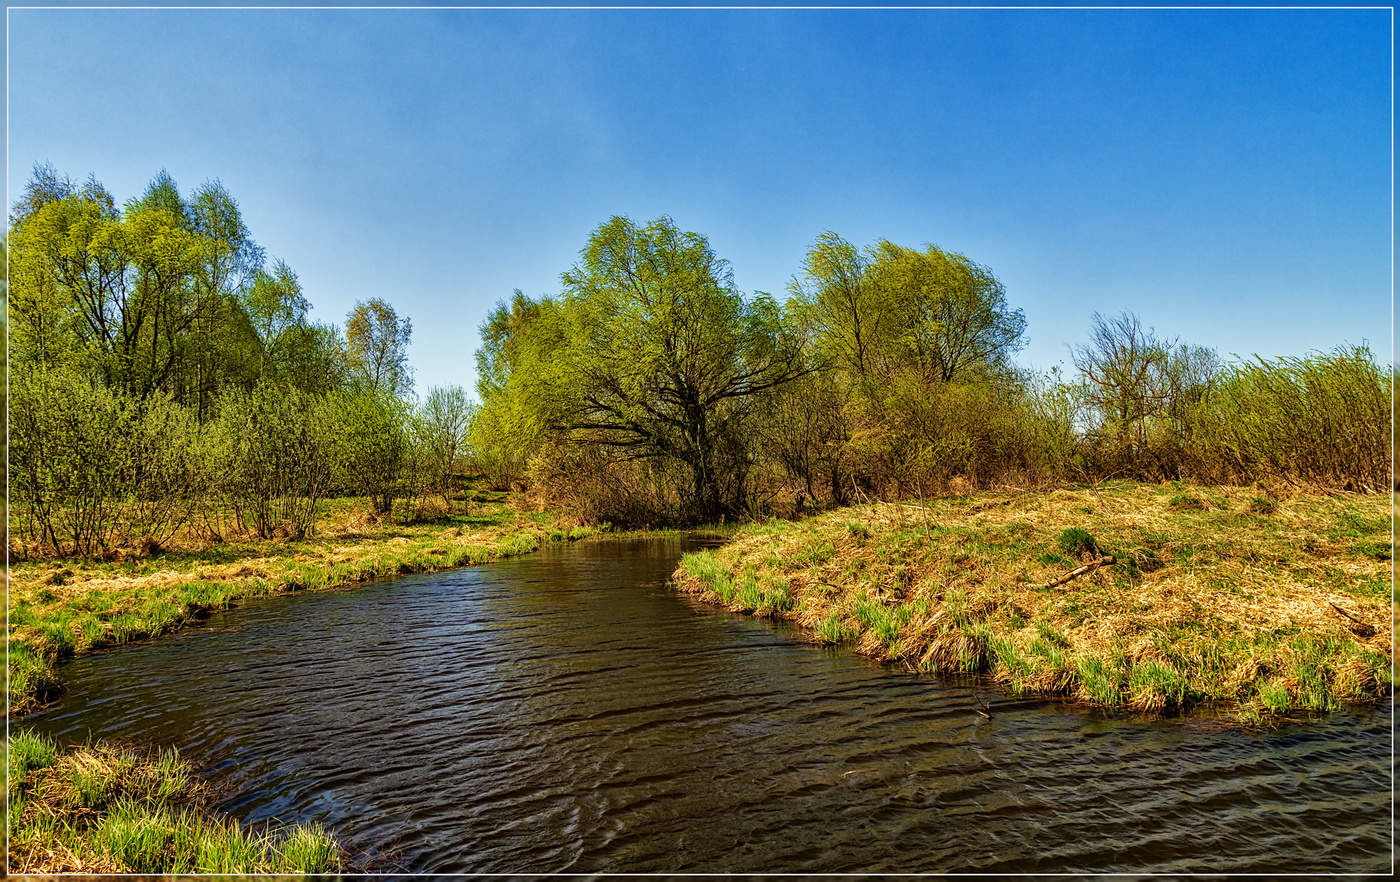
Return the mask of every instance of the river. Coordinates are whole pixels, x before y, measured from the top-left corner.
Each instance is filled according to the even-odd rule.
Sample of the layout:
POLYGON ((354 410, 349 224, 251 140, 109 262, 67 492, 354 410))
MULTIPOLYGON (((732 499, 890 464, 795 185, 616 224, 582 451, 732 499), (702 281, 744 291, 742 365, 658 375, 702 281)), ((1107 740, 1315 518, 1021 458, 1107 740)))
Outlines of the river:
POLYGON ((1239 731, 1207 716, 1152 721, 1008 697, 975 680, 955 682, 893 671, 843 650, 815 647, 789 626, 719 612, 674 593, 664 584, 690 539, 573 543, 481 567, 259 601, 166 639, 76 659, 62 672, 69 689, 60 706, 28 722, 68 742, 94 736, 177 747, 208 772, 223 809, 247 821, 322 822, 347 846, 359 868, 440 872, 618 871, 1389 872, 1392 704, 1359 708, 1265 733, 1239 731))

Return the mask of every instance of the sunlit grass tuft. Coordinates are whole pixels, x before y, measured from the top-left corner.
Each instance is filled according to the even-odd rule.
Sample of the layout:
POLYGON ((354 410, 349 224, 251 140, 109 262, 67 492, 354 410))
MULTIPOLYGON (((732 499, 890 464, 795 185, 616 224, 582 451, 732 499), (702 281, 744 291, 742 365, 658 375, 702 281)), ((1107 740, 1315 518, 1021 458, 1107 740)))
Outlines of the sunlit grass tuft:
POLYGON ((341 868, 340 848, 320 827, 296 827, 280 832, 254 832, 229 819, 212 817, 205 811, 203 787, 173 750, 150 756, 102 743, 61 752, 50 739, 21 730, 8 738, 9 770, 10 869, 19 873, 135 873, 146 874, 219 873, 330 873, 341 868))

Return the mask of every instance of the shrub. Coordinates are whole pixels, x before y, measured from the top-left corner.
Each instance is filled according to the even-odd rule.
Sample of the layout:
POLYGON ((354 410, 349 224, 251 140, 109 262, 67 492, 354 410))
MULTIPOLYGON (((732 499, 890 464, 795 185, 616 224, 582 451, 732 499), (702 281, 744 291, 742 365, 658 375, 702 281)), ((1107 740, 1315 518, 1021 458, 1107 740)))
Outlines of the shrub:
POLYGON ((1389 433, 1391 372, 1377 365, 1369 349, 1357 346, 1296 358, 1262 359, 1229 369, 1195 414, 1200 457, 1212 465, 1210 478, 1245 480, 1271 473, 1281 473, 1343 487, 1380 491, 1388 487, 1390 471, 1390 442, 1389 433))
POLYGON ((271 537, 279 527, 298 537, 312 530, 322 500, 330 493, 335 475, 339 434, 336 398, 309 395, 292 389, 263 383, 249 392, 231 392, 222 399, 215 425, 210 427, 222 456, 222 490, 242 529, 252 528, 261 537, 271 537))
POLYGON ((192 414, 160 392, 141 399, 103 387, 66 370, 32 367, 15 374, 11 390, 10 472, 17 517, 14 522, 21 540, 55 554, 100 555, 119 545, 158 545, 175 533, 205 496, 213 479, 212 450, 195 424, 192 414))
POLYGON ((1092 555, 1099 555, 1101 551, 1100 547, 1092 535, 1082 528, 1074 527, 1065 530, 1058 536, 1057 543, 1062 552, 1072 557, 1085 553, 1092 555))

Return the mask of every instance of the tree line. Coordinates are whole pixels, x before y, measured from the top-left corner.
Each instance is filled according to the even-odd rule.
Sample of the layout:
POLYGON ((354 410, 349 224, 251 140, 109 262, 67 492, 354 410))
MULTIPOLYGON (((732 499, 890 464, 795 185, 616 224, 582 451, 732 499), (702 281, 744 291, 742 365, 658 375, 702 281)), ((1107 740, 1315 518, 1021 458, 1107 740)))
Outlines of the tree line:
POLYGON ((80 184, 41 164, 12 208, 7 296, 11 354, 9 440, 12 531, 18 552, 100 555, 122 547, 156 547, 184 528, 208 534, 303 535, 313 528, 321 502, 331 495, 363 495, 377 515, 408 514, 436 496, 450 503, 450 478, 463 455, 471 404, 461 388, 432 389, 418 402, 406 354, 413 328, 384 298, 357 303, 341 327, 309 320, 310 305, 295 271, 283 261, 271 259, 249 233, 236 199, 216 180, 183 195, 167 173, 159 173, 140 196, 121 204, 92 176, 80 184))
POLYGON ((544 503, 573 509, 585 517, 631 522, 706 521, 878 498, 901 498, 996 484, 1033 486, 1114 478, 1247 482, 1271 476, 1341 488, 1380 491, 1389 486, 1390 372, 1360 345, 1300 357, 1227 362, 1211 349, 1161 337, 1134 315, 1093 316, 1087 339, 1072 348, 1074 373, 1032 373, 1013 362, 1025 339, 1026 320, 992 270, 961 254, 933 246, 917 249, 882 240, 861 249, 831 231, 817 236, 783 298, 737 290, 731 269, 701 234, 683 231, 668 217, 644 224, 617 216, 596 228, 556 296, 531 298, 518 291, 487 316, 477 357, 480 406, 471 425, 472 447, 495 482, 528 487, 544 503))
POLYGON ((1245 482, 1271 476, 1341 488, 1382 490, 1389 480, 1390 374, 1361 346, 1291 358, 1227 362, 1212 350, 1161 337, 1131 314, 1093 317, 1086 339, 1073 347, 1073 372, 1034 373, 1016 365, 1027 322, 992 269, 954 251, 879 241, 861 249, 831 231, 816 237, 783 297, 739 291, 730 267, 705 238, 663 217, 645 224, 614 216, 594 230, 554 296, 515 295, 487 315, 477 353, 477 404, 455 385, 415 396, 407 352, 413 325, 382 298, 356 304, 341 326, 310 320, 311 305, 294 270, 254 241, 234 197, 216 180, 185 194, 163 171, 122 206, 93 176, 79 183, 41 164, 12 208, 7 294, 10 340, 10 519, 16 552, 103 555, 119 548, 155 548, 183 530, 215 538, 307 534, 330 496, 363 496, 378 517, 412 518, 452 508, 453 476, 469 470, 585 519, 637 524, 710 521, 996 485, 1034 486, 1122 478, 1245 482))

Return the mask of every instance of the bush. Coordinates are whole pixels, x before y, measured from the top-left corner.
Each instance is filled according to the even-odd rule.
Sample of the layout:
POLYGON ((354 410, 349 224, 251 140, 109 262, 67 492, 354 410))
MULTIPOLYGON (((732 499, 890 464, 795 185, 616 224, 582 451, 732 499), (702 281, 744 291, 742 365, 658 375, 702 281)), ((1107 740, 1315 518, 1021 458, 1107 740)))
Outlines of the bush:
POLYGON ((222 490, 242 529, 252 528, 260 537, 270 537, 280 528, 295 536, 305 535, 313 528, 321 501, 329 494, 336 471, 338 441, 334 398, 310 395, 293 389, 263 383, 249 392, 230 391, 220 402, 218 417, 211 431, 223 459, 222 490))
POLYGON ((1100 547, 1092 535, 1082 528, 1074 527, 1065 530, 1058 536, 1057 543, 1062 552, 1072 557, 1084 553, 1097 556, 1102 553, 1100 547))
POLYGON ((95 384, 67 370, 34 368, 15 373, 11 389, 10 473, 16 510, 15 529, 23 543, 51 553, 96 556, 122 545, 158 545, 176 532, 205 497, 212 477, 211 447, 203 441, 190 412, 159 392, 142 400, 95 384))
POLYGON ((393 395, 370 388, 354 388, 336 394, 329 399, 339 443, 340 479, 346 488, 369 498, 374 512, 380 516, 392 513, 394 499, 414 495, 420 473, 416 457, 420 450, 413 441, 411 413, 407 404, 393 395))

